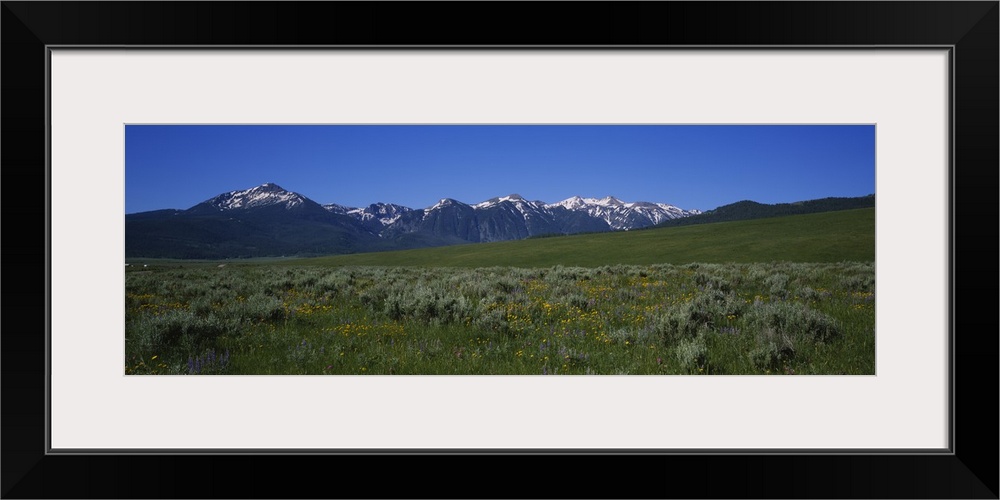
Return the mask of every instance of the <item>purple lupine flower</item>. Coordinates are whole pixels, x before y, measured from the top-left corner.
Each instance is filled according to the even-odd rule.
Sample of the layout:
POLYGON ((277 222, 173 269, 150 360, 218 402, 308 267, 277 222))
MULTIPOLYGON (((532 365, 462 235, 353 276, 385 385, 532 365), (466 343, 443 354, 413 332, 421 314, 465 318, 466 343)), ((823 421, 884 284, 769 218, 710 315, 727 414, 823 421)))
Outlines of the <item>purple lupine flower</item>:
POLYGON ((200 374, 202 366, 200 358, 196 357, 195 360, 195 372, 196 374, 200 374))
POLYGON ((548 366, 543 366, 542 374, 545 375, 547 375, 548 374, 547 367, 548 366))
POLYGON ((195 370, 194 369, 194 362, 193 360, 190 356, 187 362, 187 363, 189 370, 189 374, 193 374, 195 370))

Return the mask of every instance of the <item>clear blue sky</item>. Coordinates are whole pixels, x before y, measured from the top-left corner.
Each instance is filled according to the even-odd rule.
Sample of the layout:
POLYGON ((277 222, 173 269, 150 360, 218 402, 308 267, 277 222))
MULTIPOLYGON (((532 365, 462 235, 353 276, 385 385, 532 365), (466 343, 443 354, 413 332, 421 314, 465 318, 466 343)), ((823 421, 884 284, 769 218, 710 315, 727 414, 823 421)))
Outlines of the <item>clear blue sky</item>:
POLYGON ((575 196, 669 203, 682 208, 706 210, 745 199, 769 204, 836 196, 859 196, 875 193, 875 127, 871 125, 693 125, 301 125, 127 125, 125 138, 125 213, 168 208, 185 209, 222 193, 272 182, 322 204, 331 203, 359 207, 376 202, 391 202, 414 208, 426 208, 446 197, 472 204, 513 193, 550 203, 575 196))

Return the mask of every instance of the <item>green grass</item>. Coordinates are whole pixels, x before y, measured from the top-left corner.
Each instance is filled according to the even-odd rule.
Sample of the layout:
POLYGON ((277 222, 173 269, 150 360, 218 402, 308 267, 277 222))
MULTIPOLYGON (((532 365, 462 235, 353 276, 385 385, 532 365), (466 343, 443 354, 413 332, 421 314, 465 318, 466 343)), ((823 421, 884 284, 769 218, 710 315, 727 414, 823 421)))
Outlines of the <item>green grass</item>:
POLYGON ((356 254, 283 261, 290 265, 351 266, 407 266, 484 267, 488 266, 549 267, 557 265, 592 267, 617 264, 642 265, 669 263, 740 263, 781 261, 798 262, 875 261, 875 209, 869 208, 843 211, 681 227, 555 237, 493 243, 461 245, 403 251, 356 254))
POLYGON ((125 374, 348 374, 352 375, 455 374, 553 375, 794 374, 875 374, 874 263, 774 263, 525 268, 289 267, 270 264, 183 268, 152 266, 146 271, 125 273, 125 374))
POLYGON ((213 261, 138 260, 126 270, 125 367, 126 374, 356 374, 653 375, 709 374, 875 374, 875 216, 873 208, 846 211, 691 226, 316 258, 213 261))

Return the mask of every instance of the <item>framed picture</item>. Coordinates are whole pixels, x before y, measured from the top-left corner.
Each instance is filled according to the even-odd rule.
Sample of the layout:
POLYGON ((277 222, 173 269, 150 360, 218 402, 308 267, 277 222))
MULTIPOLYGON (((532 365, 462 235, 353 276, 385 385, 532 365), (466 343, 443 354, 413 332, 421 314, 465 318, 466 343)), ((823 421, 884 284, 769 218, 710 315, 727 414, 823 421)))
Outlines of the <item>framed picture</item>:
MULTIPOLYGON (((679 496, 997 497, 996 430, 977 428, 968 415, 996 413, 995 401, 973 396, 962 380, 994 380, 996 358, 982 360, 980 352, 996 352, 996 336, 961 335, 984 328, 980 319, 957 305, 962 297, 997 293, 974 278, 956 279, 966 248, 996 248, 996 233, 956 231, 967 220, 995 229, 997 154, 997 3, 660 3, 573 7, 576 14, 604 23, 609 9, 631 26, 606 41, 579 27, 528 26, 544 43, 449 25, 430 35, 404 21, 436 12, 473 16, 492 8, 467 4, 178 3, 174 4, 6 2, 3 9, 5 104, 47 96, 35 105, 3 107, 8 185, 26 185, 16 175, 46 189, 8 191, 8 214, 46 218, 35 256, 46 277, 41 294, 8 301, 8 308, 43 311, 46 321, 36 334, 4 335, 5 459, 3 488, 4 496, 300 496, 287 481, 222 488, 249 459, 287 471, 307 460, 336 463, 357 478, 378 476, 371 468, 400 469, 420 454, 462 470, 487 454, 503 466, 557 456, 625 475, 633 467, 667 468, 688 479, 679 496), (122 302, 127 126, 139 124, 641 124, 861 124, 874 127, 876 139, 876 362, 874 375, 679 377, 666 376, 526 377, 345 376, 131 377, 122 373, 122 302), (91 482, 48 481, 82 465, 91 470, 91 482), (212 493, 199 490, 197 469, 214 469, 212 493), (174 468, 171 486, 156 485, 158 463, 174 468), (695 32, 687 21, 700 16, 716 20, 695 32), (719 471, 742 479, 724 485, 714 480, 719 471), (739 23, 746 19, 769 19, 751 29, 739 23)), ((622 496, 620 479, 529 494, 622 496)), ((353 489, 349 496, 413 496, 417 472, 402 472, 395 490, 353 489)), ((633 496, 674 496, 662 480, 639 480, 633 496)), ((516 483, 500 484, 491 496, 523 496, 516 483)), ((435 480, 418 494, 441 495, 448 485, 435 480)), ((524 24, 513 3, 499 17, 524 24)))

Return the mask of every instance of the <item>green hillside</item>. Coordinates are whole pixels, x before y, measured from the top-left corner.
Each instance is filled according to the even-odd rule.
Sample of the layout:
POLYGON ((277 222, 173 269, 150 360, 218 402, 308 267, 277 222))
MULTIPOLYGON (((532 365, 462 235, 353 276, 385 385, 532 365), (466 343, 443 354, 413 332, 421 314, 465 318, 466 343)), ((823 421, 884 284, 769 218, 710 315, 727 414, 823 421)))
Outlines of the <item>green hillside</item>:
POLYGON ((692 216, 668 220, 657 225, 656 227, 672 227, 721 222, 767 218, 792 215, 799 215, 866 208, 874 208, 876 203, 875 194, 865 196, 849 198, 842 198, 834 197, 790 203, 766 204, 746 200, 723 206, 692 216))
POLYGON ((626 232, 589 234, 481 244, 472 244, 402 251, 343 255, 288 261, 297 265, 345 266, 350 265, 487 267, 491 266, 548 267, 557 265, 592 267, 619 264, 646 265, 660 263, 767 262, 774 261, 809 262, 875 261, 875 208, 831 212, 626 232))

